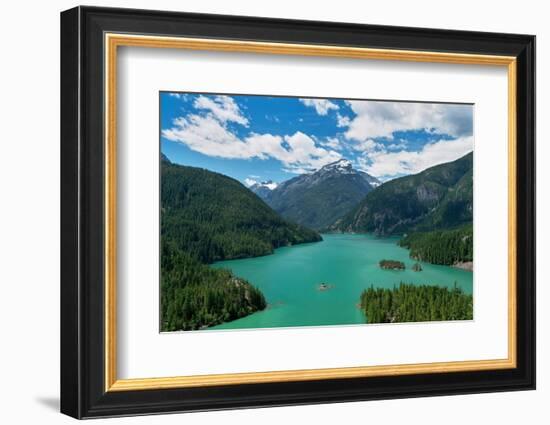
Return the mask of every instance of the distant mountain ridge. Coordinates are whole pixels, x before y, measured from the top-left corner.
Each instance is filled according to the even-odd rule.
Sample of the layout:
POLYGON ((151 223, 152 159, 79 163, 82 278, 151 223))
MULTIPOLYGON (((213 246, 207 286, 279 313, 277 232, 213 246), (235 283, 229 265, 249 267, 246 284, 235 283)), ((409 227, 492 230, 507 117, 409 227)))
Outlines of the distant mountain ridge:
POLYGON ((373 232, 380 235, 398 234, 410 231, 421 231, 452 228, 472 222, 473 216, 473 152, 451 162, 431 167, 420 173, 399 178, 385 183, 368 193, 360 203, 346 215, 338 219, 330 226, 330 230, 348 232, 373 232))
POLYGON ((369 191, 381 184, 378 180, 369 174, 355 169, 349 160, 343 159, 326 165, 312 173, 300 175, 281 183, 272 190, 266 189, 265 185, 261 187, 249 187, 276 211, 289 220, 310 228, 320 230, 324 229, 355 206, 369 191))
POLYGON ((266 198, 270 196, 270 194, 273 190, 277 188, 278 184, 274 182, 271 180, 266 180, 268 181, 257 182, 249 186, 248 188, 255 193, 261 198, 265 200, 266 198))

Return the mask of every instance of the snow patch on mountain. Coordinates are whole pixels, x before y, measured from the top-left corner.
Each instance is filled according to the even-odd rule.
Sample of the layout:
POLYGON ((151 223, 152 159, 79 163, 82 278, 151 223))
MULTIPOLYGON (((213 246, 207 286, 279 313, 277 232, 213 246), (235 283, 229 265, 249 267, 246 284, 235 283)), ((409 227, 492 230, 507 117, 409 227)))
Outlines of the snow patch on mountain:
POLYGON ((244 181, 244 185, 248 188, 252 187, 253 186, 258 184, 259 183, 255 180, 250 178, 245 178, 244 181))
POLYGON ((246 187, 250 188, 254 187, 258 188, 262 187, 266 188, 270 190, 274 190, 278 185, 277 183, 270 180, 259 182, 253 179, 249 178, 245 178, 244 183, 246 187))
POLYGON ((344 159, 340 159, 340 160, 330 163, 324 166, 319 170, 317 171, 328 171, 333 170, 342 173, 346 174, 355 172, 355 170, 353 170, 352 162, 350 160, 344 159))
POLYGON ((277 188, 278 186, 278 184, 270 180, 269 181, 263 182, 261 184, 262 186, 267 188, 271 190, 273 190, 277 188))

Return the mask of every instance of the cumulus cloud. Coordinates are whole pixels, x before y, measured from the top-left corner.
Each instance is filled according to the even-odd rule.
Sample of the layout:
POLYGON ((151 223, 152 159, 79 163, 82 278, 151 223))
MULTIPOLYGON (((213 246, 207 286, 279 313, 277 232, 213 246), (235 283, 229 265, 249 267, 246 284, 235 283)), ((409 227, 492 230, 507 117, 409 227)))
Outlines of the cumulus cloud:
POLYGON ((384 145, 380 143, 378 143, 371 139, 366 139, 368 140, 361 141, 352 145, 352 149, 363 152, 368 153, 384 149, 384 145))
POLYGON ((172 97, 183 100, 187 100, 188 99, 188 95, 184 93, 169 93, 169 96, 172 97))
POLYGON ((275 135, 267 133, 263 134, 252 132, 242 138, 228 127, 228 122, 234 122, 244 127, 248 127, 248 120, 240 114, 238 106, 231 97, 217 95, 214 99, 201 95, 194 103, 196 109, 206 111, 201 114, 189 114, 175 119, 171 128, 162 129, 162 134, 166 139, 184 144, 194 151, 210 156, 232 159, 249 159, 253 158, 264 159, 272 158, 281 162, 285 170, 294 173, 301 173, 313 170, 341 158, 341 154, 332 150, 317 146, 314 140, 309 136, 299 131, 289 135, 275 135))
POLYGON ((304 98, 299 101, 306 106, 315 108, 317 114, 323 116, 327 115, 330 110, 338 110, 339 106, 332 102, 326 99, 314 99, 304 98))
MULTIPOLYGON (((368 101, 345 101, 355 114, 346 125, 345 137, 350 140, 361 141, 370 138, 385 137, 391 139, 395 131, 420 130, 425 130, 457 137, 471 136, 473 119, 472 120, 473 109, 471 105, 432 104, 421 103, 368 101)), ((344 124, 345 120, 339 120, 339 124, 344 124)))
POLYGON ((208 110, 217 120, 223 123, 228 122, 234 122, 246 126, 249 124, 248 119, 243 115, 238 105, 232 97, 221 95, 213 97, 200 95, 195 101, 193 105, 196 109, 208 110))
POLYGON ((245 153, 240 150, 246 148, 245 144, 231 132, 219 121, 211 115, 202 116, 194 114, 183 117, 176 118, 173 123, 173 127, 162 131, 162 135, 169 140, 183 143, 193 150, 211 156, 218 156, 228 158, 242 158, 245 153))
POLYGON ((340 150, 343 148, 338 138, 334 137, 327 137, 325 141, 320 142, 321 145, 335 150, 340 150))
MULTIPOLYGON (((189 107, 193 105, 193 110, 173 120, 172 124, 162 130, 162 136, 169 140, 184 144, 194 151, 210 156, 229 159, 273 159, 279 161, 283 170, 299 174, 309 172, 340 159, 344 152, 361 169, 384 181, 401 175, 417 173, 431 166, 456 159, 473 149, 472 129, 473 109, 471 105, 459 105, 369 101, 348 101, 345 115, 338 105, 326 99, 299 99, 303 104, 316 110, 318 115, 326 115, 335 109, 336 127, 332 118, 326 120, 335 128, 332 135, 317 136, 294 130, 278 130, 280 134, 262 133, 256 130, 243 111, 245 106, 239 105, 232 96, 197 95, 189 97, 189 107), (408 144, 406 138, 394 137, 394 132, 415 130, 433 133, 428 137, 435 140, 414 151, 407 150, 408 144), (444 135, 437 141, 437 134, 451 135, 453 141, 444 135)), ((245 182, 247 186, 257 182, 256 176, 249 175, 245 182)), ((275 115, 268 115, 269 120, 275 119, 275 115)))
POLYGON ((406 148, 407 144, 403 141, 399 143, 392 143, 386 146, 387 149, 390 150, 397 150, 406 148))
POLYGON ((314 140, 306 134, 298 131, 293 136, 285 136, 284 139, 290 149, 284 149, 284 154, 277 158, 285 164, 288 171, 300 173, 317 169, 327 164, 338 160, 342 158, 340 153, 322 148, 316 146, 314 140))
POLYGON ((420 151, 408 151, 388 152, 383 150, 371 153, 358 159, 358 164, 362 170, 374 176, 383 180, 387 180, 402 175, 415 174, 433 166, 458 159, 473 150, 473 138, 469 136, 451 140, 442 140, 435 142, 426 144, 420 151))
POLYGON ((350 125, 350 119, 348 116, 344 116, 338 113, 337 114, 337 126, 340 127, 346 127, 350 125))

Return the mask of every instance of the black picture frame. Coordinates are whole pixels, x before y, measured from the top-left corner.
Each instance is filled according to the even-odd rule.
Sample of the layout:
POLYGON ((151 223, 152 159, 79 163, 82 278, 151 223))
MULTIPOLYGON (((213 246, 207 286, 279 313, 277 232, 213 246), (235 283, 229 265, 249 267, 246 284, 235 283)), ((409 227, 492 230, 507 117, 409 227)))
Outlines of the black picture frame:
POLYGON ((458 31, 245 17, 89 7, 77 7, 61 13, 61 412, 76 418, 82 418, 304 404, 535 389, 535 36, 527 35, 458 31), (131 33, 305 44, 513 56, 517 59, 517 367, 513 369, 287 382, 131 391, 105 392, 104 295, 104 145, 104 32, 131 33))

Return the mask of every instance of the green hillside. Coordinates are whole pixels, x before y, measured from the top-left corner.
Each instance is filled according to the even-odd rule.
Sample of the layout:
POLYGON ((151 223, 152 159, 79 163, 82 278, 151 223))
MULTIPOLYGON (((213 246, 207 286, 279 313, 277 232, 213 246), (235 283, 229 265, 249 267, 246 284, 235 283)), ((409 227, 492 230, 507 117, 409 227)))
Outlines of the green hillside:
POLYGON ((270 254, 277 247, 321 240, 321 236, 315 232, 282 219, 255 195, 234 179, 202 169, 177 165, 163 158, 161 170, 161 329, 165 331, 197 329, 237 318, 265 308, 266 302, 261 292, 242 279, 237 278, 228 271, 211 269, 207 264, 220 260, 249 257, 270 254))
POLYGON ((381 235, 401 234, 405 232, 452 228, 472 222, 473 200, 472 182, 473 152, 455 161, 432 167, 418 174, 407 176, 386 182, 368 193, 358 206, 331 226, 331 230, 349 232, 372 232, 381 235))
POLYGON ((447 265, 452 265, 461 262, 469 262, 473 261, 473 226, 470 224, 457 229, 427 232, 415 232, 407 235, 399 241, 400 245, 409 249, 411 258, 436 264, 447 265))

